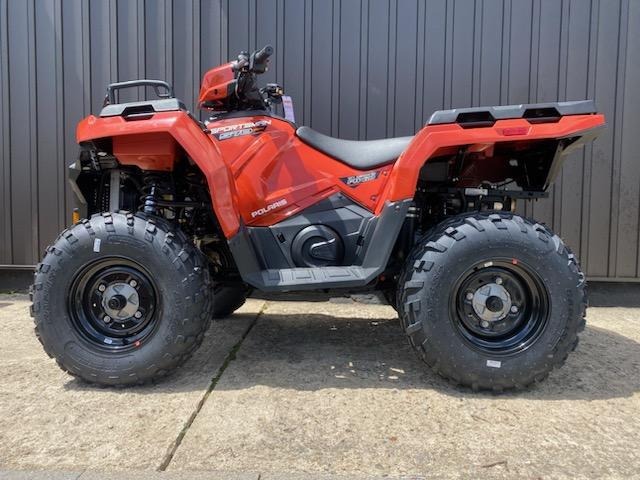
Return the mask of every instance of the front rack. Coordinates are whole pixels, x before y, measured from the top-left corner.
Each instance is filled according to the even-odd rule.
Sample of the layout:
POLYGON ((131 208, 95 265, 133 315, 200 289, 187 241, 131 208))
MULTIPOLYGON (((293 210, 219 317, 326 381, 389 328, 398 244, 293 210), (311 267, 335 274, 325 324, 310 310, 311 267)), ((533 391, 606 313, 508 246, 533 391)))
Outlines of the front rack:
POLYGON ((104 106, 116 103, 116 93, 118 90, 137 87, 152 87, 157 97, 164 99, 167 98, 175 98, 173 89, 171 85, 164 81, 159 80, 142 79, 138 80, 125 81, 109 84, 107 88, 107 94, 106 94, 103 106, 104 106), (164 92, 160 90, 164 88, 164 92))

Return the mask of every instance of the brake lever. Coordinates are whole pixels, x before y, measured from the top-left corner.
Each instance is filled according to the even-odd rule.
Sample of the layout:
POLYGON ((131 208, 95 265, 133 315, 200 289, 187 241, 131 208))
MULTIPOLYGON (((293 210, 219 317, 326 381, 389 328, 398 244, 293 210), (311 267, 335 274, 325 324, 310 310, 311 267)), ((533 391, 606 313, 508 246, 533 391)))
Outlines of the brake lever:
POLYGON ((247 68, 249 64, 249 56, 248 52, 244 51, 242 51, 238 56, 237 60, 234 63, 234 70, 239 71, 247 68))

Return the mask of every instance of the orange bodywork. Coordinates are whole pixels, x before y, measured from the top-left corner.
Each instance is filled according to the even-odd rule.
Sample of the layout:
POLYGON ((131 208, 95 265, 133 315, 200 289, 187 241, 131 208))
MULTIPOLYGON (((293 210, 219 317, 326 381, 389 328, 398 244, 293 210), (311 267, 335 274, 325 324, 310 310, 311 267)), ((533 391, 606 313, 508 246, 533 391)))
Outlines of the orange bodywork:
POLYGON ((240 225, 238 211, 236 190, 231 172, 224 160, 215 142, 203 132, 199 125, 184 111, 159 112, 146 120, 128 121, 119 116, 101 118, 92 115, 82 120, 78 125, 76 135, 78 143, 103 138, 110 138, 115 139, 121 136, 127 136, 133 140, 140 135, 155 134, 168 134, 179 144, 184 151, 199 167, 203 173, 210 189, 213 207, 223 231, 228 238, 238 231, 240 225))
POLYGON ((222 102, 229 94, 229 89, 232 88, 235 75, 232 67, 232 63, 228 63, 209 70, 204 74, 198 100, 198 106, 208 103, 222 102))
POLYGON ((292 124, 279 118, 259 115, 224 119, 209 124, 209 128, 218 131, 249 128, 258 122, 262 127, 253 133, 219 139, 207 133, 185 111, 157 112, 150 119, 129 121, 119 116, 102 118, 91 116, 80 122, 77 131, 77 141, 82 142, 102 138, 112 138, 115 155, 122 164, 138 166, 143 169, 170 170, 177 156, 178 146, 199 166, 208 182, 213 207, 226 238, 230 238, 237 233, 241 223, 253 226, 271 226, 291 216, 327 197, 340 192, 375 214, 379 214, 386 202, 413 198, 420 170, 428 159, 455 151, 459 146, 466 145, 472 151, 490 150, 498 142, 528 141, 576 136, 604 124, 604 115, 575 115, 561 117, 558 122, 533 124, 524 119, 500 120, 490 127, 464 129, 457 124, 427 125, 417 135, 396 162, 369 171, 379 173, 373 180, 350 186, 343 179, 364 173, 316 150, 299 140, 292 124))
POLYGON ((178 151, 178 146, 175 139, 168 132, 161 132, 157 133, 145 133, 133 136, 129 135, 124 135, 113 137, 113 153, 122 165, 132 165, 137 166, 143 170, 165 171, 169 171, 173 170, 178 151))
POLYGON ((374 169, 380 172, 376 179, 351 188, 339 179, 362 173, 316 150, 299 140, 291 124, 280 119, 260 116, 229 119, 215 122, 215 127, 221 129, 228 125, 234 125, 246 122, 254 123, 259 121, 270 122, 262 133, 255 135, 246 135, 220 141, 211 136, 231 170, 237 190, 240 194, 239 213, 246 224, 254 226, 267 226, 272 225, 329 196, 341 192, 371 211, 375 211, 381 203, 380 195, 387 183, 393 164, 374 169), (281 201, 282 206, 260 215, 255 214, 259 209, 281 201))
POLYGON ((604 115, 596 114, 594 115, 577 115, 560 117, 559 122, 532 124, 525 119, 498 120, 490 127, 466 129, 457 124, 429 125, 420 130, 407 149, 394 165, 388 189, 384 192, 384 197, 389 200, 399 200, 413 197, 420 168, 427 160, 436 156, 453 153, 461 146, 468 145, 471 151, 489 148, 500 142, 531 141, 569 137, 605 125, 604 115))

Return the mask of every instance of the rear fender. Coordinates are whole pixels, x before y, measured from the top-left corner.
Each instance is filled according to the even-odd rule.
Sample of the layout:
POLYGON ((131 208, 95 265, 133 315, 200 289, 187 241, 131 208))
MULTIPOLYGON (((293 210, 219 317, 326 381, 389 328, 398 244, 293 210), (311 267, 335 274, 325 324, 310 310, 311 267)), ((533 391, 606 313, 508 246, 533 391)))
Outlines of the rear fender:
MULTIPOLYGON (((119 145, 134 145, 137 141, 147 144, 155 138, 160 139, 168 133, 175 141, 198 166, 207 180, 213 208, 225 236, 229 238, 236 234, 240 226, 237 204, 237 194, 231 172, 216 145, 192 118, 184 111, 156 112, 151 118, 139 120, 126 120, 123 116, 102 117, 90 116, 84 119, 78 124, 76 135, 78 143, 104 138, 120 139, 119 145)), ((170 168, 169 159, 171 146, 164 144, 164 155, 157 157, 163 159, 163 169, 170 168)), ((150 167, 141 156, 138 165, 144 170, 150 167)), ((133 159, 118 159, 132 165, 133 159)))
MULTIPOLYGON (((395 164, 390 177, 385 198, 392 201, 414 197, 422 167, 431 160, 444 154, 455 154, 456 150, 464 146, 477 151, 493 148, 497 144, 504 142, 532 142, 531 148, 535 150, 537 140, 541 146, 544 141, 566 139, 567 141, 558 143, 559 148, 550 152, 549 169, 542 189, 547 189, 561 165, 564 155, 574 148, 592 139, 605 124, 604 116, 599 114, 563 116, 555 123, 532 123, 522 118, 496 121, 491 127, 465 128, 456 123, 428 125, 421 130, 395 164)), ((491 169, 491 164, 487 162, 487 169, 491 169)))

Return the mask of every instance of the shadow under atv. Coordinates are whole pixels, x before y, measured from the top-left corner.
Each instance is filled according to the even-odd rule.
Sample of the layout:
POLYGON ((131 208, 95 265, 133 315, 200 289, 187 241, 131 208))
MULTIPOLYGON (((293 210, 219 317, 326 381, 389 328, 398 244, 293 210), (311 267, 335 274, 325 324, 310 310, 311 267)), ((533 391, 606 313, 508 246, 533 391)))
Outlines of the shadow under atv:
MULTIPOLYGON (((309 391, 335 388, 354 389, 432 389, 453 397, 495 397, 489 393, 475 393, 468 389, 453 387, 432 372, 418 360, 407 343, 396 318, 365 319, 349 317, 343 318, 322 314, 272 314, 268 310, 262 313, 236 353, 232 352, 229 365, 215 386, 215 390, 239 390, 261 385, 282 389, 309 391)), ((612 331, 588 324, 577 349, 562 369, 554 371, 547 380, 524 391, 507 392, 497 397, 506 400, 518 398, 545 400, 595 400, 630 396, 640 390, 640 378, 637 374, 640 343, 612 331)), ((191 390, 193 376, 211 375, 206 362, 211 355, 211 340, 205 339, 201 349, 183 368, 163 382, 147 387, 135 387, 122 390, 123 394, 191 390)), ((221 321, 226 329, 239 329, 238 325, 249 321, 248 315, 235 315, 221 321)), ((66 386, 70 389, 102 388, 89 386, 77 380, 70 380, 66 386)))

